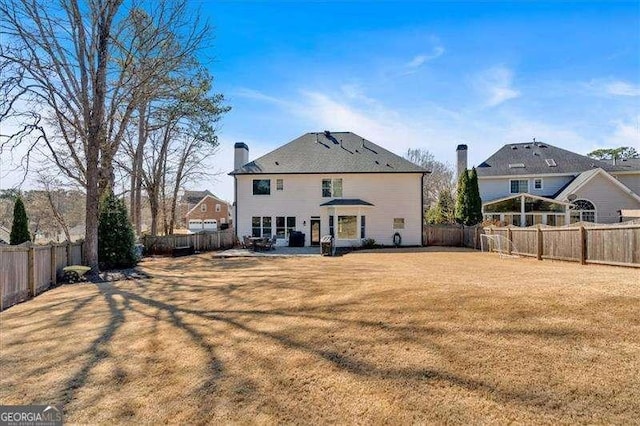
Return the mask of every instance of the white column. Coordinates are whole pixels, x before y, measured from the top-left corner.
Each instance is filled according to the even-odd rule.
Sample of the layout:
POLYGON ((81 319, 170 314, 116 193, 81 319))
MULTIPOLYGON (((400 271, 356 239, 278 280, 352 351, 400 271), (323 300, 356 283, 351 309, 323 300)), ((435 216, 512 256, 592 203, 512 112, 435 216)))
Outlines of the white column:
POLYGON ((525 196, 523 195, 521 195, 521 215, 520 226, 522 227, 526 226, 525 213, 525 196))

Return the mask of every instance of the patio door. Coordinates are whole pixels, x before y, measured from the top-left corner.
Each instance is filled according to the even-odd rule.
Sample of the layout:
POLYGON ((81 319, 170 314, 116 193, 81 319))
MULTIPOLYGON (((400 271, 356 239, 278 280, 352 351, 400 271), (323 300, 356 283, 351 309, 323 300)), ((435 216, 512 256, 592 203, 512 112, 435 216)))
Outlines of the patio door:
POLYGON ((321 234, 320 219, 311 219, 310 222, 311 234, 310 241, 310 245, 313 246, 317 246, 320 244, 321 234))

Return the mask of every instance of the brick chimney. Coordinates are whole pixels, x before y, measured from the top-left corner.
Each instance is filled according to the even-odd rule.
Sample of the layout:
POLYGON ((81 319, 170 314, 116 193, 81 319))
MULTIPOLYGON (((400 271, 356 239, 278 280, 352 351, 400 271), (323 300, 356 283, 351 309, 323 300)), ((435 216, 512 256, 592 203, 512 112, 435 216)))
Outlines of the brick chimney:
POLYGON ((249 149, 247 145, 243 142, 237 142, 234 146, 234 171, 240 168, 244 165, 249 162, 249 149))
POLYGON ((467 145, 463 144, 459 144, 456 149, 457 157, 457 166, 456 175, 458 179, 463 171, 467 171, 467 145))

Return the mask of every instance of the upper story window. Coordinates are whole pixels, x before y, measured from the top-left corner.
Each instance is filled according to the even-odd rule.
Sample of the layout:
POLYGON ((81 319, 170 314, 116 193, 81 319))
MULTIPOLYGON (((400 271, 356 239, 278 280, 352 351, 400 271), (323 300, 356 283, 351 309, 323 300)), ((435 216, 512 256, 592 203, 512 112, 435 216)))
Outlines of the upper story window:
POLYGON ((338 178, 334 179, 322 179, 322 197, 342 197, 342 178, 338 178))
POLYGON ((538 178, 534 179, 534 189, 538 190, 542 190, 543 188, 543 179, 541 178, 538 178))
POLYGON ((510 180, 510 193, 514 194, 521 193, 525 193, 529 192, 528 185, 528 180, 524 179, 526 180, 510 180))
POLYGON ((253 182, 253 195, 270 195, 270 179, 254 179, 253 182))
POLYGON ((283 189, 283 179, 276 179, 276 190, 278 191, 282 191, 283 189))
POLYGON ((220 212, 221 210, 221 206, 220 204, 216 204, 215 206, 215 210, 216 212, 220 212))
POLYGON ((201 212, 206 212, 207 210, 207 205, 204 203, 202 203, 200 208, 201 212))

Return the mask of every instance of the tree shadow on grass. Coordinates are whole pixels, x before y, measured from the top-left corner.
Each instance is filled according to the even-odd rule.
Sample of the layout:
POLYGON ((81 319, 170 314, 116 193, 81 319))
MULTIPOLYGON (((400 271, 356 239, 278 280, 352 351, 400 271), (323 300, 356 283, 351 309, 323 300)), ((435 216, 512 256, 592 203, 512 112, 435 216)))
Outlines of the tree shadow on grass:
MULTIPOLYGON (((438 368, 400 368, 380 366, 359 358, 326 347, 326 341, 307 341, 292 337, 288 334, 262 330, 249 325, 263 317, 283 317, 320 320, 338 324, 337 328, 355 326, 372 328, 396 335, 396 342, 426 344, 444 351, 443 346, 434 342, 429 336, 448 333, 444 328, 432 327, 396 325, 378 321, 356 320, 324 315, 313 314, 314 309, 292 310, 209 310, 205 311, 179 306, 123 290, 116 290, 117 294, 129 301, 128 306, 135 302, 169 313, 173 325, 187 332, 195 342, 207 352, 212 366, 209 379, 201 390, 210 392, 214 385, 224 374, 221 364, 216 360, 212 346, 195 329, 182 320, 178 314, 198 317, 208 322, 220 322, 247 333, 276 343, 285 349, 301 351, 328 362, 338 368, 347 372, 361 377, 402 381, 410 380, 415 381, 442 382, 474 392, 479 391, 492 396, 496 401, 512 403, 539 408, 548 408, 553 396, 544 392, 523 390, 519 391, 502 389, 486 381, 466 377, 438 368)), ((462 328, 467 332, 498 333, 508 336, 515 334, 532 334, 536 336, 549 338, 564 337, 568 335, 580 336, 581 332, 570 328, 541 330, 530 330, 511 328, 500 330, 480 330, 476 328, 462 328)), ((325 312, 339 312, 341 306, 330 305, 314 308, 325 312)), ((347 302, 341 307, 350 307, 347 302)))
MULTIPOLYGON (((539 390, 519 390, 507 389, 489 381, 435 367, 396 367, 392 360, 384 364, 368 361, 365 357, 345 353, 325 334, 325 329, 317 325, 310 325, 308 321, 325 322, 329 330, 354 329, 358 331, 349 342, 356 345, 380 344, 385 340, 394 344, 415 344, 434 349, 445 355, 457 352, 448 346, 456 343, 442 343, 437 338, 453 332, 445 327, 431 324, 413 324, 367 319, 376 314, 376 306, 367 307, 355 300, 295 307, 267 309, 199 309, 184 298, 190 294, 196 297, 215 297, 224 301, 251 305, 253 301, 248 296, 253 291, 268 287, 300 290, 300 286, 277 281, 277 278, 264 278, 251 283, 210 286, 172 280, 161 281, 151 282, 130 281, 129 289, 107 284, 96 285, 109 309, 109 319, 100 336, 95 339, 87 350, 87 358, 79 369, 66 383, 63 405, 73 401, 79 389, 85 386, 92 370, 109 356, 109 346, 124 323, 128 312, 150 317, 154 328, 162 321, 183 332, 206 357, 206 376, 193 395, 201 400, 198 409, 204 417, 211 411, 220 392, 218 383, 229 374, 216 351, 216 340, 199 330, 213 330, 215 324, 221 324, 276 345, 285 353, 292 350, 302 352, 328 363, 338 369, 361 378, 429 383, 433 382, 444 383, 473 392, 480 392, 497 401, 548 410, 552 406, 553 394, 539 390), (256 325, 273 318, 286 318, 289 329, 282 331, 265 330, 256 325), (369 333, 385 338, 373 342, 369 333), (299 334, 290 331, 297 324, 301 329, 299 334), (146 306, 155 312, 151 315, 146 306), (304 338, 311 335, 315 338, 304 338)), ((543 339, 580 338, 583 332, 570 327, 522 328, 511 326, 501 328, 460 327, 455 332, 503 335, 507 339, 517 335, 529 335, 543 339)), ((251 377, 237 377, 239 394, 255 392, 255 386, 251 377)), ((80 300, 60 324, 68 325, 73 311, 84 308, 90 301, 80 300)), ((312 288, 310 292, 319 292, 319 288, 312 288)), ((433 306, 434 313, 440 309, 433 306)), ((115 368, 124 373, 125 369, 115 368)))

